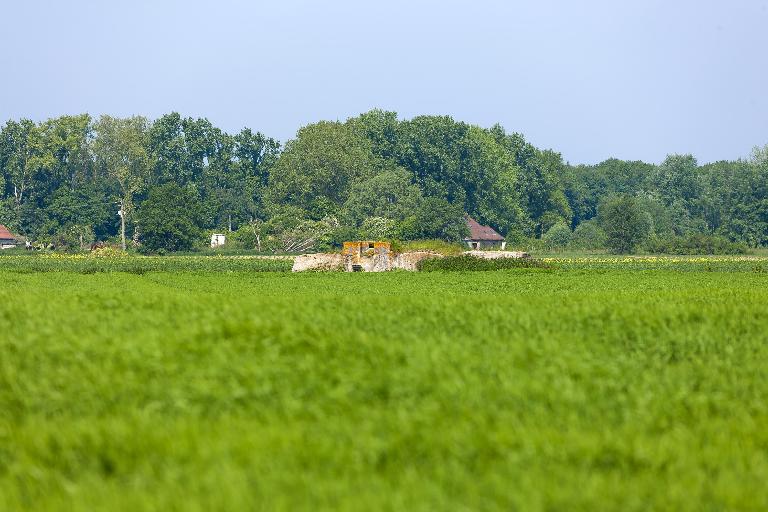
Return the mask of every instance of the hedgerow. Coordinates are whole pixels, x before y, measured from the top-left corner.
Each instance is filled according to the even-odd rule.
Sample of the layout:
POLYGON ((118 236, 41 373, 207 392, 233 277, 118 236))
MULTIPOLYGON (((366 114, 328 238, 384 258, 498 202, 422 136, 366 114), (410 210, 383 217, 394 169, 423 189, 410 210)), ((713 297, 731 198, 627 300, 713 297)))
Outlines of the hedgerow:
POLYGON ((43 255, 27 256, 9 256, 0 258, 0 270, 12 271, 22 273, 51 272, 68 272, 88 274, 107 272, 121 272, 139 274, 150 272, 208 272, 212 271, 225 272, 231 271, 254 272, 286 272, 291 270, 293 258, 285 257, 211 256, 144 256, 128 255, 117 251, 113 253, 100 252, 84 255, 75 255, 55 253, 43 255))
POLYGON ((426 272, 447 271, 490 271, 516 269, 528 269, 532 268, 541 269, 549 268, 549 265, 538 259, 530 258, 503 258, 487 259, 466 255, 459 256, 449 256, 441 258, 431 258, 420 261, 417 265, 418 270, 426 272))

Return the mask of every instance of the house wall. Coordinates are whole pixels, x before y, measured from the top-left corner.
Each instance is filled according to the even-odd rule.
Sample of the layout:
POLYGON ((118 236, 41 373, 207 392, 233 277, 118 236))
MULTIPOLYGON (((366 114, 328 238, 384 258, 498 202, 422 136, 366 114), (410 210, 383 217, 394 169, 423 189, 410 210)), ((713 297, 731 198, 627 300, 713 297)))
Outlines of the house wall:
POLYGON ((468 240, 467 240, 466 242, 468 247, 471 249, 491 249, 504 250, 507 242, 499 241, 498 242, 494 241, 468 240))
POLYGON ((214 248, 222 246, 226 244, 226 236, 223 234, 213 234, 211 237, 210 248, 214 248))

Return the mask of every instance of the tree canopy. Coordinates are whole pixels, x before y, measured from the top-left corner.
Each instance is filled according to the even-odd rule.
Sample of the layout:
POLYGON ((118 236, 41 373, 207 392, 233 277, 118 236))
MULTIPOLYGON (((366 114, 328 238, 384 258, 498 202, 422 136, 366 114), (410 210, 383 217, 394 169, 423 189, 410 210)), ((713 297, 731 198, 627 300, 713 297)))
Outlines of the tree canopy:
POLYGON ((174 111, 153 121, 141 117, 92 119, 87 115, 65 116, 36 123, 27 119, 9 120, 0 130, 0 223, 34 240, 119 240, 124 237, 128 245, 142 242, 142 226, 135 213, 150 199, 151 191, 172 184, 196 199, 195 226, 199 234, 206 230, 235 231, 243 227, 260 241, 298 238, 285 235, 300 226, 323 226, 323 236, 307 237, 335 244, 344 236, 385 235, 404 239, 432 237, 454 240, 464 235, 464 214, 492 227, 511 240, 546 237, 561 244, 570 229, 572 242, 590 246, 612 239, 610 220, 619 221, 616 201, 624 201, 638 217, 647 220, 646 235, 654 238, 712 236, 755 247, 768 245, 768 146, 755 149, 749 159, 701 164, 691 155, 670 155, 659 164, 609 159, 595 165, 570 165, 556 150, 536 148, 519 133, 509 133, 499 124, 486 129, 445 116, 427 115, 402 120, 393 111, 373 110, 344 121, 322 121, 304 126, 285 144, 247 127, 231 135, 204 118, 184 117, 174 111))

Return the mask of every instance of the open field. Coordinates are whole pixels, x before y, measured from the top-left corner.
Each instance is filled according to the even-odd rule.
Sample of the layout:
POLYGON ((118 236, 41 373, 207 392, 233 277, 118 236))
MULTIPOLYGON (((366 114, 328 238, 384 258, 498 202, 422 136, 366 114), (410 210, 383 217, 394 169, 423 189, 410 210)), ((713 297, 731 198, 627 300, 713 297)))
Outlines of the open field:
POLYGON ((254 270, 286 270, 254 258, 129 259, 124 260, 0 257, 0 511, 167 510, 763 510, 768 509, 768 289, 768 261, 764 258, 592 258, 547 260, 551 267, 502 271, 363 274, 260 272, 254 270))

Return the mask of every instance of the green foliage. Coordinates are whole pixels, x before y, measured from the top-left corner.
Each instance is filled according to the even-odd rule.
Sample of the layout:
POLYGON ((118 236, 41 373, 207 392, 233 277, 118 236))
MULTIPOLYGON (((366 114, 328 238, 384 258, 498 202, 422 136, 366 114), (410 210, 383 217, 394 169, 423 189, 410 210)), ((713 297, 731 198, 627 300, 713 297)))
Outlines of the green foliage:
POLYGON ((348 198, 351 186, 355 181, 368 179, 384 168, 384 163, 373 154, 370 143, 344 124, 331 122, 320 122, 300 129, 295 140, 289 141, 270 175, 266 199, 274 210, 286 205, 302 209, 307 217, 317 220, 336 213, 348 198))
POLYGON ((56 234, 51 242, 58 248, 62 248, 71 251, 80 251, 89 249, 95 238, 93 230, 90 226, 73 224, 56 234))
POLYGON ((506 248, 507 250, 511 250, 527 252, 547 252, 547 247, 545 242, 543 239, 532 237, 516 237, 508 241, 506 248))
POLYGON ((570 247, 574 249, 587 250, 605 249, 606 245, 606 234, 596 221, 585 221, 577 226, 572 235, 570 242, 570 247))
POLYGON ((691 155, 669 155, 661 165, 657 167, 654 184, 667 206, 678 201, 687 209, 692 209, 694 201, 700 194, 700 182, 698 178, 698 165, 696 159, 691 155))
POLYGON ((412 215, 420 206, 423 199, 419 188, 412 183, 410 173, 401 168, 383 172, 369 179, 357 182, 352 185, 348 198, 343 206, 344 218, 351 226, 358 226, 368 218, 373 217, 380 217, 400 222, 412 215))
POLYGON ((9 198, 4 200, 0 199, 0 223, 1 223, 13 231, 18 231, 19 224, 16 210, 12 199, 9 198))
POLYGON ((638 161, 624 161, 612 158, 593 166, 581 165, 570 167, 564 175, 566 189, 565 193, 573 209, 575 223, 580 223, 596 217, 599 203, 603 198, 620 195, 645 195, 653 189, 652 180, 655 170, 654 165, 638 161))
POLYGON ((449 241, 456 241, 468 236, 469 232, 461 206, 436 197, 427 197, 421 204, 415 216, 415 224, 418 230, 418 238, 434 238, 449 241))
POLYGON ((690 273, 701 272, 758 273, 768 273, 768 258, 760 257, 731 255, 727 256, 694 256, 690 255, 676 256, 663 255, 659 256, 621 256, 611 255, 605 256, 583 256, 549 257, 542 258, 543 262, 563 270, 598 271, 598 272, 611 270, 638 271, 661 270, 665 271, 690 273))
POLYGON ((293 208, 284 208, 280 213, 261 225, 260 229, 261 245, 263 250, 282 253, 315 252, 319 250, 329 250, 337 241, 337 235, 341 227, 336 217, 328 217, 318 220, 312 220, 301 217, 301 210, 293 208))
MULTIPOLYGON (((544 247, 547 231, 562 223, 574 229, 597 218, 599 205, 619 196, 633 196, 649 222, 648 233, 658 238, 716 235, 754 248, 768 246, 768 149, 756 148, 749 159, 700 165, 691 155, 670 155, 660 165, 610 159, 595 165, 568 165, 557 151, 536 148, 519 133, 507 133, 499 124, 487 129, 443 116, 427 115, 401 121, 395 112, 373 110, 343 122, 321 122, 302 127, 283 149, 277 141, 247 128, 229 135, 204 118, 184 117, 175 111, 152 121, 140 117, 91 119, 89 115, 63 116, 37 123, 26 119, 8 121, 0 130, 0 221, 36 243, 63 242, 63 236, 73 225, 92 231, 95 241, 120 240, 127 246, 141 234, 133 214, 154 187, 170 183, 195 192, 200 199, 195 224, 208 232, 236 231, 259 222, 264 231, 242 243, 280 250, 279 230, 270 228, 271 219, 294 215, 292 230, 298 222, 337 218, 338 224, 320 245, 335 244, 349 236, 359 237, 365 219, 380 218, 395 222, 382 232, 407 240, 431 236, 457 242, 465 231, 459 218, 465 213, 503 234, 511 242, 544 247)), ((613 250, 635 250, 636 245, 613 250)))
POLYGON ((260 250, 261 242, 263 234, 263 223, 254 222, 241 225, 237 230, 227 234, 227 246, 231 243, 233 247, 249 250, 255 249, 260 250))
POLYGON ((746 244, 732 242, 722 237, 718 236, 694 233, 683 237, 678 236, 664 237, 651 237, 646 243, 644 247, 647 252, 663 254, 677 254, 681 255, 688 254, 692 255, 705 254, 722 254, 726 255, 733 254, 744 254, 748 251, 746 244))
MULTIPOLYGON (((509 135, 498 125, 489 130, 497 140, 513 158, 519 170, 518 181, 521 192, 522 208, 530 222, 523 234, 541 237, 544 232, 560 220, 570 221, 572 214, 566 193, 564 179, 566 167, 560 154, 550 150, 542 151, 529 144, 521 134, 515 133, 509 135)), ((520 223, 525 223, 525 217, 520 223)))
POLYGON ((199 225, 200 213, 200 200, 196 193, 175 183, 169 183, 151 189, 147 200, 141 204, 137 217, 141 234, 140 239, 143 249, 150 252, 165 251, 188 251, 201 241, 202 231, 199 225))
POLYGON ((547 248, 551 250, 561 250, 566 248, 571 243, 572 237, 572 233, 569 227, 564 222, 559 222, 551 227, 542 238, 547 248))
POLYGON ((395 241, 392 246, 392 251, 397 252, 427 251, 445 255, 459 255, 467 250, 467 246, 463 243, 449 242, 437 239, 417 239, 419 240, 399 241, 395 241))
POLYGON ((448 256, 440 258, 431 258, 420 261, 417 266, 418 270, 426 272, 447 271, 490 271, 520 269, 532 269, 530 268, 543 269, 548 268, 548 265, 537 259, 531 258, 499 258, 491 259, 479 258, 467 255, 459 255, 455 256, 448 256))
POLYGON ((396 223, 391 219, 380 217, 370 217, 363 222, 359 231, 359 238, 365 240, 386 240, 394 238, 397 233, 396 223))
POLYGON ((108 247, 83 254, 69 255, 54 253, 39 255, 40 254, 7 255, 10 251, 2 251, 2 271, 25 274, 34 273, 72 273, 79 274, 112 273, 117 272, 135 274, 178 272, 192 273, 199 272, 289 272, 293 266, 291 257, 269 256, 225 256, 221 255, 207 256, 147 256, 133 255, 118 249, 108 247))
POLYGON ((10 511, 260 510, 396 510, 761 510, 768 501, 766 435, 768 295, 764 274, 617 270, 345 274, 229 273, 213 268, 192 273, 106 274, 24 274, 2 271, 0 294, 0 426, 0 509, 10 511))
POLYGON ((606 247, 612 252, 620 254, 630 253, 647 238, 650 228, 649 220, 640 207, 636 199, 629 196, 623 196, 610 199, 600 206, 598 218, 601 226, 606 234, 606 247))
POLYGON ((92 145, 96 164, 103 173, 116 183, 120 194, 119 203, 119 213, 121 220, 121 248, 126 249, 126 225, 133 213, 134 208, 133 201, 134 195, 145 189, 149 181, 150 160, 147 148, 147 140, 148 120, 139 116, 122 119, 114 118, 104 115, 94 126, 96 136, 92 145))

